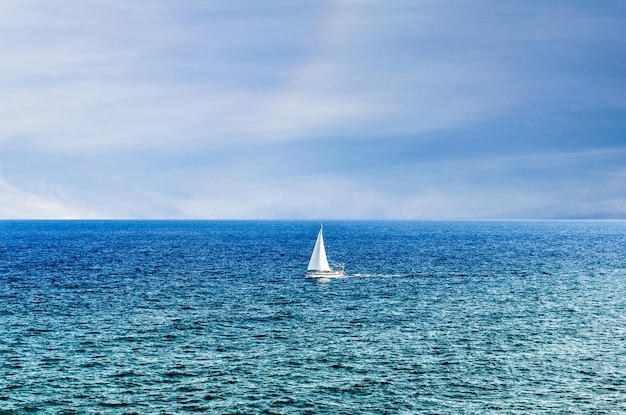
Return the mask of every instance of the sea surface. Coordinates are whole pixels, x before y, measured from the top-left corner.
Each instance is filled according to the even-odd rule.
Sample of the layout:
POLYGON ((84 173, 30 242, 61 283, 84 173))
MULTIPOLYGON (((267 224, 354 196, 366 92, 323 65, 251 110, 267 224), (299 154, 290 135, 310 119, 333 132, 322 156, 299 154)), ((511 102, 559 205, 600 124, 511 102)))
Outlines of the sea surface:
POLYGON ((303 278, 320 223, 281 221, 0 221, 0 414, 182 414, 187 413, 244 414, 626 414, 626 221, 556 221, 432 222, 330 221, 324 223, 325 244, 331 263, 345 262, 347 278, 324 280, 303 278))

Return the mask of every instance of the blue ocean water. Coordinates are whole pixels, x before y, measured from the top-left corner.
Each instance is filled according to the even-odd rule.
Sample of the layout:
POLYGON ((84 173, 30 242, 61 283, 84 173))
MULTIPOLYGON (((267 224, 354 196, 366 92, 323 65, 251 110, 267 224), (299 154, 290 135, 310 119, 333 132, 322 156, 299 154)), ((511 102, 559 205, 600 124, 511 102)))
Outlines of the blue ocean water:
POLYGON ((347 278, 327 280, 304 279, 304 272, 320 225, 314 222, 232 221, 0 221, 0 414, 28 413, 73 414, 164 414, 200 412, 223 414, 353 414, 626 413, 626 221, 410 222, 331 221, 323 224, 329 260, 346 263, 347 278))

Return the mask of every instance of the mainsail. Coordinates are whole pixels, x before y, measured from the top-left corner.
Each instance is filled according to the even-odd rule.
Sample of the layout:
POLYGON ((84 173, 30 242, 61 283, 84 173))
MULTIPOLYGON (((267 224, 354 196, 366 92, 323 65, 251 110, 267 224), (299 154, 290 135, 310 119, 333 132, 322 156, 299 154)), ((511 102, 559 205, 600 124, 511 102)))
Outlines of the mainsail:
POLYGON ((331 271, 327 258, 324 246, 322 231, 322 227, 321 225, 314 248, 313 252, 311 256, 310 261, 308 265, 307 271, 331 271))

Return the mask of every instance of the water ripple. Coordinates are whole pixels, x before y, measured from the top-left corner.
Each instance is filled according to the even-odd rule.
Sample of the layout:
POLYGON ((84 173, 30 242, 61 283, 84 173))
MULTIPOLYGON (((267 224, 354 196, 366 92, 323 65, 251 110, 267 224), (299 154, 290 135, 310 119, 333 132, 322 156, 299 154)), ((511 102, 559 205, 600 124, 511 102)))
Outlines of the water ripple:
POLYGON ((0 222, 0 413, 266 413, 270 414, 439 413, 626 413, 626 284, 626 225, 622 222, 479 222, 475 223, 367 222, 334 222, 325 226, 329 255, 348 264, 349 277, 324 281, 306 280, 303 273, 318 225, 306 222, 0 222))

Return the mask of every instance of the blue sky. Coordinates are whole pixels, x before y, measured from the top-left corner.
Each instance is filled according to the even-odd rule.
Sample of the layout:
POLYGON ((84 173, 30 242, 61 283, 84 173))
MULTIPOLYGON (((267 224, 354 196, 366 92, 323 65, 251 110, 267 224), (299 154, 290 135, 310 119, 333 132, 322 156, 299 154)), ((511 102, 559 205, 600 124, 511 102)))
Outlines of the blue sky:
POLYGON ((119 218, 418 219, 626 218, 626 1, 418 0, 247 1, 153 0, 91 2, 74 0, 3 0, 0 9, 0 218, 119 218))

